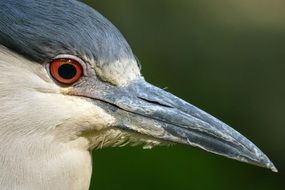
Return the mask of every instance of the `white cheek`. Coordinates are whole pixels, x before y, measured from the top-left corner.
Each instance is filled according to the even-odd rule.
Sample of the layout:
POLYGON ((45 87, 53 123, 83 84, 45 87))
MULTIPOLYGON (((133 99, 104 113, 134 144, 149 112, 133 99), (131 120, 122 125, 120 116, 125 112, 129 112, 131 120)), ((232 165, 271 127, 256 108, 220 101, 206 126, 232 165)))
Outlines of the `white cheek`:
POLYGON ((103 128, 110 126, 115 122, 115 118, 108 114, 101 108, 84 99, 78 97, 59 95, 58 97, 58 101, 54 106, 58 108, 56 112, 55 117, 60 117, 63 122, 59 125, 54 127, 59 127, 62 129, 64 127, 68 129, 73 128, 77 128, 79 132, 91 130, 100 130, 103 128), (57 105, 60 104, 60 106, 57 105))
POLYGON ((20 56, 7 52, 8 50, 0 49, 0 98, 1 102, 0 109, 1 113, 0 118, 0 131, 12 133, 20 136, 34 133, 38 133, 44 135, 53 133, 53 129, 59 134, 64 134, 66 138, 70 135, 77 134, 84 130, 95 128, 99 129, 110 125, 115 122, 114 118, 108 114, 101 108, 82 98, 73 96, 68 96, 61 93, 66 89, 64 89, 55 84, 50 78, 44 66, 30 61, 20 56))

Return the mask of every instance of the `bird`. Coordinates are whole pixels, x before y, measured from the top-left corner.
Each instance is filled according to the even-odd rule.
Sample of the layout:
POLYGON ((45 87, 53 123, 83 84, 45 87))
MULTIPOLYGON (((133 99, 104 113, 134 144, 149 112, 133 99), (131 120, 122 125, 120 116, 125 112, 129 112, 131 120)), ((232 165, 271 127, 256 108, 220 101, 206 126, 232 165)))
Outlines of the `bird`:
POLYGON ((197 147, 209 152, 247 163, 270 169, 277 173, 276 168, 266 155, 255 145, 241 134, 223 122, 211 115, 165 90, 155 86, 145 80, 141 73, 141 67, 139 62, 125 38, 111 22, 94 9, 79 0, 6 0, 0 2, 0 145, 0 190, 85 190, 89 188, 92 171, 92 150, 109 147, 118 147, 128 145, 139 145, 145 148, 151 148, 158 145, 181 144, 197 147))

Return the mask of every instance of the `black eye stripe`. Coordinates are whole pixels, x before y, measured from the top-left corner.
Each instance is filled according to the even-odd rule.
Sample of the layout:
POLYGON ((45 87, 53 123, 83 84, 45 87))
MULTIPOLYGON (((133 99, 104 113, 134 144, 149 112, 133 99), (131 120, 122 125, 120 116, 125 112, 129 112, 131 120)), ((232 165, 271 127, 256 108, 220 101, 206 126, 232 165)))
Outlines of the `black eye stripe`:
POLYGON ((72 79, 74 76, 75 78, 75 76, 77 72, 76 68, 71 64, 66 63, 66 64, 61 65, 58 69, 58 73, 62 78, 67 79, 72 79))

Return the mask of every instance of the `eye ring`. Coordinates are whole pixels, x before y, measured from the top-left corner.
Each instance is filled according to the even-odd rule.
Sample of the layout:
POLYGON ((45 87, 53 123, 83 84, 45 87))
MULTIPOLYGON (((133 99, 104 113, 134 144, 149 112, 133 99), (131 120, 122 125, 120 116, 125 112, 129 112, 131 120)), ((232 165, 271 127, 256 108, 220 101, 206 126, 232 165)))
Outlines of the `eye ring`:
POLYGON ((63 85, 71 85, 78 81, 83 75, 83 68, 81 64, 76 60, 71 58, 67 58, 63 57, 64 58, 56 58, 51 61, 49 70, 52 77, 59 83, 63 85))

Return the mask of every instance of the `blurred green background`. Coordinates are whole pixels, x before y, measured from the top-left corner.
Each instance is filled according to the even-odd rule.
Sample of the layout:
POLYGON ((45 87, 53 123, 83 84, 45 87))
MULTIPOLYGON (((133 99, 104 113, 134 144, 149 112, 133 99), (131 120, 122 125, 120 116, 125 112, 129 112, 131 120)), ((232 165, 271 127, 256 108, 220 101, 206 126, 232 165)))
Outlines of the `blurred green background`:
POLYGON ((173 189, 180 190, 184 189, 199 190, 211 189, 228 190, 250 190, 254 189, 265 190, 285 190, 285 53, 285 0, 176 0, 90 0, 85 1, 104 15, 116 25, 126 38, 142 64, 142 72, 148 81, 161 87, 168 87, 168 90, 219 118, 233 127, 250 139, 264 151, 272 160, 280 172, 276 174, 268 170, 234 161, 199 150, 195 148, 178 145, 171 147, 158 147, 151 150, 143 150, 139 147, 112 148, 94 151, 93 155, 94 163, 94 172, 90 189, 113 190, 164 190, 173 189))

